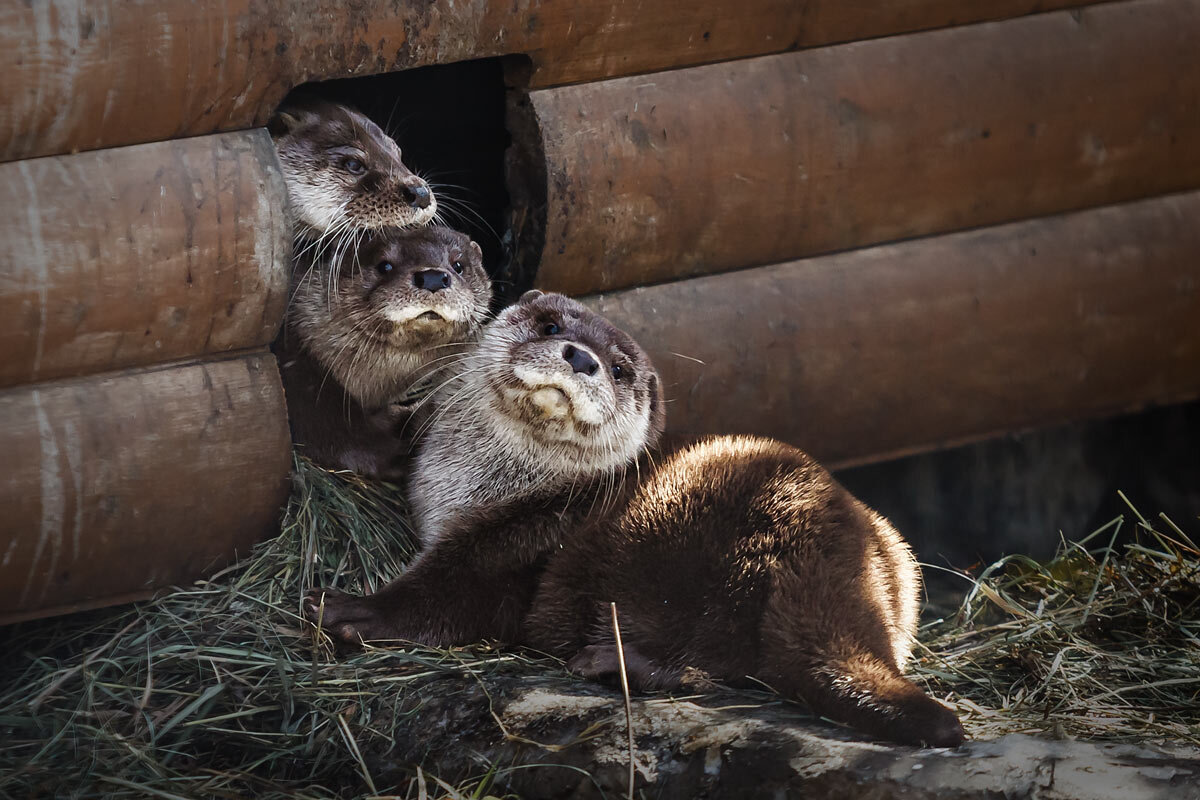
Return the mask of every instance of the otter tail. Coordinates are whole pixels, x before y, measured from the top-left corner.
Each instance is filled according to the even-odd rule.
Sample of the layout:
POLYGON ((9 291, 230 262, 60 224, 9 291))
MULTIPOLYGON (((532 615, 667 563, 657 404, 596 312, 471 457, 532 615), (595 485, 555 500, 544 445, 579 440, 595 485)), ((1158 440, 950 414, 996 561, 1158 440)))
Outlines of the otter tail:
POLYGON ((954 713, 927 695, 884 660, 867 652, 853 651, 804 660, 799 664, 793 663, 787 671, 772 670, 777 688, 804 700, 814 712, 876 736, 905 744, 952 748, 965 740, 964 730, 954 713))

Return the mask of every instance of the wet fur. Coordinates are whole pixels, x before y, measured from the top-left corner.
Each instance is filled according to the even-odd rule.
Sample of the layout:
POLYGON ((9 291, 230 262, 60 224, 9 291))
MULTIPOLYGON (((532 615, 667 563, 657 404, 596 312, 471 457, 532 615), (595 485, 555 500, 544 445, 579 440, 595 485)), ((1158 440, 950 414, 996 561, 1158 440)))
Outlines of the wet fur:
MULTIPOLYGON (((879 736, 910 744, 957 745, 964 736, 955 716, 902 676, 915 634, 919 573, 909 548, 887 522, 850 495, 822 468, 797 449, 766 439, 727 437, 701 441, 655 468, 638 454, 657 440, 662 424, 662 400, 648 359, 637 349, 638 383, 630 394, 589 394, 595 404, 614 403, 615 414, 591 429, 575 418, 573 431, 538 426, 548 415, 507 400, 503 389, 529 360, 549 373, 528 323, 578 306, 555 295, 522 302, 491 324, 455 395, 442 398, 447 410, 434 424, 418 460, 411 498, 426 548, 408 573, 373 596, 357 597, 316 589, 306 598, 306 612, 344 643, 394 638, 443 647, 487 638, 526 643, 564 657, 572 670, 599 680, 614 676, 617 664, 608 615, 608 602, 617 602, 633 685, 640 689, 673 688, 689 666, 733 682, 751 676, 805 702, 818 712, 879 736), (650 408, 643 433, 634 440, 644 405, 650 408)), ((599 352, 627 337, 596 315, 581 310, 565 336, 599 352)))

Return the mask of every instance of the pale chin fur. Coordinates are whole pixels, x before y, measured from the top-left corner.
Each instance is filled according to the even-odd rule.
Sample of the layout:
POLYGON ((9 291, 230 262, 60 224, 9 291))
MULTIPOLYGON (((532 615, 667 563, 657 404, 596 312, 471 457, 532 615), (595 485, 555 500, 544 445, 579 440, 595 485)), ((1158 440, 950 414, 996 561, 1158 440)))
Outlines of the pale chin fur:
POLYGON ((398 324, 407 323, 430 311, 438 314, 447 323, 457 323, 466 321, 466 317, 462 309, 452 307, 446 304, 433 302, 422 306, 415 306, 407 305, 395 307, 390 307, 384 312, 384 316, 389 320, 398 324))
POLYGON ((299 230, 310 239, 332 231, 349 231, 353 228, 377 229, 387 227, 420 227, 432 221, 437 213, 437 196, 431 196, 429 205, 425 208, 408 208, 400 218, 383 219, 378 215, 352 215, 346 212, 346 206, 353 196, 343 185, 331 180, 322 180, 309 169, 294 170, 287 162, 280 159, 287 185, 293 220, 299 230), (342 198, 340 203, 334 198, 342 198))
MULTIPOLYGON (((591 410, 602 418, 600 430, 585 440, 573 425, 574 435, 555 442, 533 437, 528 423, 505 412, 502 399, 489 385, 496 372, 504 369, 512 339, 503 335, 504 326, 492 323, 468 360, 468 371, 438 391, 433 419, 417 461, 409 496, 419 537, 426 547, 441 536, 455 520, 502 501, 513 502, 534 492, 553 492, 584 480, 621 469, 635 461, 645 443, 650 429, 650 399, 630 413, 600 414, 600 408, 591 410)), ((571 382, 556 375, 551 389, 544 380, 529 387, 533 393, 569 386, 571 382)))
POLYGON ((544 400, 538 397, 544 389, 552 387, 561 390, 568 398, 573 417, 582 422, 593 425, 601 425, 606 419, 598 403, 584 392, 580 391, 579 382, 562 373, 537 369, 527 365, 521 364, 514 367, 513 375, 534 393, 531 398, 538 404, 547 403, 547 410, 550 411, 551 398, 557 395, 551 394, 544 400))

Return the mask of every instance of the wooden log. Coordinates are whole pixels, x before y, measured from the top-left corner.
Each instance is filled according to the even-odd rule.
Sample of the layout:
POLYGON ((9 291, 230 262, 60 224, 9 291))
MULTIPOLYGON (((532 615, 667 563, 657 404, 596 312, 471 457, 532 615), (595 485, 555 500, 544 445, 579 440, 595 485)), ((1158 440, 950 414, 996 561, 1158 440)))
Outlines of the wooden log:
POLYGON ((0 506, 4 509, 0 580, 0 623, 134 598, 159 587, 189 581, 236 555, 246 555, 256 541, 276 528, 280 509, 287 496, 291 449, 280 382, 273 357, 266 351, 242 357, 21 387, 0 392, 0 448, 7 464, 0 482, 0 506))
POLYGON ((516 213, 526 224, 523 262, 539 263, 539 287, 580 294, 782 261, 836 250, 1131 200, 1200 186, 1200 0, 1141 0, 1031 17, 531 93, 532 119, 523 129, 540 130, 546 171, 543 199, 516 213))
POLYGON ((668 428, 677 435, 742 432, 773 436, 794 443, 831 466, 848 466, 1083 417, 1111 414, 1200 397, 1200 196, 1198 192, 597 296, 586 301, 642 342, 661 371, 667 396, 668 428))
POLYGON ((518 5, 438 0, 397 4, 391 0, 364 0, 349 5, 339 0, 241 0, 218 4, 165 0, 114 3, 103 0, 80 0, 65 5, 42 2, 0 4, 0 69, 7 89, 0 98, 0 161, 173 138, 261 125, 289 88, 307 81, 393 71, 424 65, 511 54, 529 54, 535 87, 590 80, 960 23, 1003 18, 1073 4, 1078 0, 901 0, 849 4, 835 0, 745 0, 734 5, 723 0, 572 0, 526 0, 518 5))
POLYGON ((268 135, 257 130, 0 165, 0 352, 0 386, 85 374, 259 346, 271 341, 283 317, 290 258, 290 227, 285 210, 286 191, 268 135))

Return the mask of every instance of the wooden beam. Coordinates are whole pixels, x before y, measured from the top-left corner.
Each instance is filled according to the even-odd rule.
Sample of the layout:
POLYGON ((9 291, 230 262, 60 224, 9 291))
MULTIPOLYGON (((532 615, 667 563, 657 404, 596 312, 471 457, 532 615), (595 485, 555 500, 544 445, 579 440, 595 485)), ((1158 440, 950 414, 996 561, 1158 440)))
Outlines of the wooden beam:
POLYGON ((0 165, 0 353, 0 386, 94 373, 264 345, 271 341, 283 317, 291 247, 285 188, 268 135, 257 130, 0 165))
POLYGON ((883 459, 993 435, 1086 417, 1112 414, 1200 397, 1200 191, 1106 208, 596 296, 586 301, 644 344, 662 374, 668 399, 668 429, 678 435, 743 432, 774 436, 793 443, 834 467, 883 459))
POLYGON ((518 5, 437 0, 396 4, 393 0, 364 0, 350 4, 335 0, 237 0, 219 4, 177 0, 80 0, 67 4, 37 2, 0 4, 0 71, 7 87, 0 97, 0 161, 189 136, 261 125, 289 89, 306 81, 386 72, 433 64, 512 54, 530 55, 532 86, 545 86, 605 78, 948 25, 1009 17, 1078 4, 1078 0, 882 0, 850 4, 836 0, 744 0, 736 4, 721 0, 529 0, 518 5))
POLYGON ((579 294, 777 262, 837 250, 1078 209, 1200 187, 1200 0, 1140 0, 1089 8, 531 93, 533 120, 522 128, 541 132, 531 147, 545 155, 544 195, 526 200, 523 262, 539 264, 538 287, 579 294))
POLYGON ((245 556, 257 540, 277 529, 278 516, 288 491, 291 448, 280 381, 273 356, 265 352, 244 357, 23 387, 0 392, 0 449, 7 463, 0 481, 0 508, 4 508, 4 549, 0 559, 0 624, 62 607, 91 606, 194 579, 236 555, 245 556))

